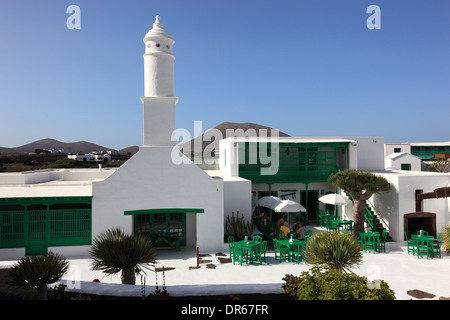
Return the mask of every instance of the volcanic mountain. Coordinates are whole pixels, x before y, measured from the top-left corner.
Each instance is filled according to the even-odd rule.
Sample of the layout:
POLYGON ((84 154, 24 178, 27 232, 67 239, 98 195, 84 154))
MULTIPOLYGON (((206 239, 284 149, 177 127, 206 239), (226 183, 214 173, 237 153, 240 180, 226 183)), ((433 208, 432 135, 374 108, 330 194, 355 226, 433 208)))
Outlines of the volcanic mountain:
MULTIPOLYGON (((210 130, 216 130, 220 131, 222 138, 226 138, 234 136, 248 136, 252 133, 256 133, 256 136, 265 135, 263 136, 271 137, 272 130, 276 130, 279 137, 290 137, 290 135, 273 128, 253 123, 242 123, 224 122, 210 130)), ((215 140, 215 135, 211 138, 204 135, 209 131, 206 131, 205 133, 187 142, 183 143, 179 145, 180 149, 185 155, 190 156, 194 151, 197 152, 197 150, 194 150, 194 144, 198 144, 202 146, 202 152, 208 146, 212 149, 218 150, 219 142, 215 140)))

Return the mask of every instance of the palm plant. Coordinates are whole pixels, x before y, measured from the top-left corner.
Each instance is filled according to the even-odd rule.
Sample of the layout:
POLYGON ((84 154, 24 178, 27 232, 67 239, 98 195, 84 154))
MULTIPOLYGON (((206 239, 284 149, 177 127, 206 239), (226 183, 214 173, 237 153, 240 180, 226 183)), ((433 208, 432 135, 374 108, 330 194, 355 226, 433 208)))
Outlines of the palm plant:
POLYGON ((151 269, 155 262, 155 250, 150 240, 146 237, 142 235, 127 235, 118 228, 114 228, 105 231, 94 239, 90 251, 93 261, 90 269, 102 271, 108 275, 116 274, 121 272, 121 280, 123 284, 135 284, 137 274, 145 273, 145 269, 151 269))
POLYGON ((345 234, 337 232, 321 232, 314 235, 307 243, 304 253, 304 258, 307 263, 317 265, 326 269, 349 271, 352 266, 362 262, 362 255, 360 246, 354 236, 350 234, 345 234))
POLYGON ((8 283, 13 286, 18 287, 30 287, 38 290, 38 298, 41 300, 47 300, 47 285, 55 282, 61 279, 68 270, 69 266, 69 262, 61 256, 50 251, 48 254, 23 258, 17 262, 12 266, 8 275, 8 283))

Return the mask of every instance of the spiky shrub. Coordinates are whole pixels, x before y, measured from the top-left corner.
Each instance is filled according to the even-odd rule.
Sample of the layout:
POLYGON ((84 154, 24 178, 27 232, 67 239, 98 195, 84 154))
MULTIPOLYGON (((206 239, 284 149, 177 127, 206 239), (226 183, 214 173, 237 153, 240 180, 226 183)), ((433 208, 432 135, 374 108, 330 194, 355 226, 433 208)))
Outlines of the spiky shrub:
POLYGON ((450 226, 447 226, 443 228, 443 232, 444 231, 442 235, 443 237, 443 245, 445 250, 450 253, 450 226))
POLYGON ((236 241, 243 240, 245 237, 245 235, 249 236, 254 233, 255 226, 254 222, 244 221, 244 215, 240 216, 238 211, 235 218, 234 212, 232 212, 232 216, 228 215, 226 219, 225 230, 228 235, 232 235, 236 241))
POLYGON ((47 300, 47 284, 50 284, 60 280, 68 270, 69 266, 69 262, 63 257, 50 251, 48 254, 26 257, 21 259, 12 266, 8 275, 8 283, 13 286, 18 287, 28 287, 37 289, 39 300, 47 300))
POLYGON ((362 255, 361 248, 354 236, 350 234, 345 234, 337 232, 321 232, 315 234, 307 243, 304 253, 304 258, 306 262, 326 269, 330 269, 348 271, 354 265, 360 264, 362 261, 362 255))
POLYGON ((155 250, 150 240, 146 237, 142 235, 128 235, 118 228, 109 229, 95 238, 93 241, 90 251, 93 261, 91 264, 91 269, 101 271, 108 275, 116 274, 121 272, 121 280, 123 284, 135 284, 136 274, 145 273, 145 270, 151 270, 155 262, 155 250))

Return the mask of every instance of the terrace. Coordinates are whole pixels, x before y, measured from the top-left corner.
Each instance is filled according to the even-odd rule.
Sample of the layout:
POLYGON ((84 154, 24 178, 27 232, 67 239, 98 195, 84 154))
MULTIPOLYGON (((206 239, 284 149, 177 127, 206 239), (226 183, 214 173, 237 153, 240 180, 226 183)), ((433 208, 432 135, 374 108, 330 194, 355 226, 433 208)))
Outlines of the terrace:
MULTIPOLYGON (((200 268, 194 268, 197 264, 196 248, 191 247, 183 247, 180 252, 173 249, 157 249, 157 268, 165 267, 165 285, 171 297, 203 296, 251 294, 280 294, 284 293, 281 285, 285 282, 281 279, 287 274, 299 275, 302 271, 308 271, 311 265, 287 261, 281 262, 275 260, 274 251, 268 249, 265 263, 251 264, 241 266, 230 263, 221 263, 217 252, 201 252, 200 268), (207 267, 214 264, 215 268, 207 267)), ((363 263, 357 267, 351 270, 357 274, 366 277, 370 280, 383 279, 395 293, 396 300, 409 300, 415 298, 407 293, 411 290, 420 290, 434 295, 432 299, 436 300, 442 297, 450 297, 450 290, 447 285, 450 281, 450 274, 447 272, 450 256, 444 252, 441 259, 418 259, 415 255, 408 254, 406 242, 386 242, 386 253, 376 254, 363 252, 363 263)), ((138 276, 136 285, 122 285, 120 275, 105 277, 103 273, 90 270, 90 262, 88 257, 68 259, 73 269, 62 280, 73 288, 69 291, 91 294, 141 298, 142 294, 142 287, 138 276), (101 282, 92 282, 98 278, 101 282)), ((145 291, 147 295, 155 290, 155 274, 151 271, 145 278, 145 291)), ((309 226, 313 233, 326 231, 318 226, 309 226)), ((15 261, 1 261, 0 267, 8 267, 15 261)), ((162 273, 158 272, 158 286, 162 288, 162 273)), ((223 252, 227 257, 229 252, 223 252)))

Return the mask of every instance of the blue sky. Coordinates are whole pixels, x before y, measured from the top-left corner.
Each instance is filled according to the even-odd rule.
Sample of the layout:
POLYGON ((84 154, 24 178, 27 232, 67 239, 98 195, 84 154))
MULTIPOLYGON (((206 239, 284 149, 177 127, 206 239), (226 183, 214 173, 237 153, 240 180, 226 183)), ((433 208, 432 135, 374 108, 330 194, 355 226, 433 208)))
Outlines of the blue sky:
POLYGON ((156 15, 160 15, 165 29, 175 38, 175 95, 180 98, 176 112, 176 127, 194 132, 194 121, 202 121, 203 131, 225 122, 252 122, 276 128, 293 136, 371 136, 384 137, 386 142, 419 142, 450 141, 450 0, 282 0, 276 1, 254 0, 141 0, 123 1, 81 0, 0 0, 0 147, 16 147, 42 138, 52 138, 65 142, 88 141, 116 149, 142 144, 142 104, 139 98, 144 92, 143 66, 144 36, 152 26, 156 15), (81 29, 68 30, 66 22, 70 15, 65 12, 70 5, 77 5, 81 10, 81 29), (367 29, 366 20, 372 15, 365 12, 369 5, 378 5, 381 11, 381 29, 367 29))

